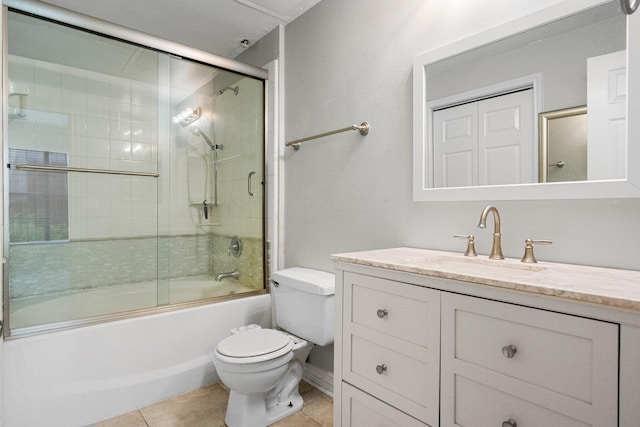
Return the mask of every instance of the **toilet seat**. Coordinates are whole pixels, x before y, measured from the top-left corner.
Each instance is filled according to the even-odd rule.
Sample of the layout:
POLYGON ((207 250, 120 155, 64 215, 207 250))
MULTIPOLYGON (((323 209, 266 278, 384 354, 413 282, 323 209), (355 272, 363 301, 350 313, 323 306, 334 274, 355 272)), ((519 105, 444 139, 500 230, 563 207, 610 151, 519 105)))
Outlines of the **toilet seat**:
POLYGON ((227 337, 220 342, 216 349, 217 356, 226 363, 241 364, 247 364, 261 362, 271 360, 287 354, 293 349, 294 343, 288 336, 277 331, 269 329, 253 329, 227 337))

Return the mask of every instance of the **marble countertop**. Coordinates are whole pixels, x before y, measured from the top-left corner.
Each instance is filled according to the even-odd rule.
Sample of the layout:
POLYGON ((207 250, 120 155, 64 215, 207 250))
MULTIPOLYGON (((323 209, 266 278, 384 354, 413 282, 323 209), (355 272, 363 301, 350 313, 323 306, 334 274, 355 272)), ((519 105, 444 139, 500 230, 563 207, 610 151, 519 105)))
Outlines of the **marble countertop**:
POLYGON ((606 305, 610 307, 640 312, 640 271, 627 270, 545 262, 539 262, 534 264, 522 263, 519 259, 489 260, 486 256, 466 257, 462 254, 424 249, 401 247, 397 248, 338 254, 330 256, 334 261, 381 268, 484 285, 564 298, 577 301, 606 305))

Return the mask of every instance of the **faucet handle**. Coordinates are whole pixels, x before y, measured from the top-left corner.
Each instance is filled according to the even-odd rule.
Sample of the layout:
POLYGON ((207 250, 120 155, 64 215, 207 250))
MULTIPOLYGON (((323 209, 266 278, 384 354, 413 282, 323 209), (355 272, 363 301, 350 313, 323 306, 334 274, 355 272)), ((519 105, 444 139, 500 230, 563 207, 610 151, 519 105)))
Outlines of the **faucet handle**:
POLYGON ((477 256, 474 243, 475 239, 474 235, 468 234, 470 235, 453 235, 453 237, 462 238, 466 238, 467 240, 467 246, 466 250, 464 254, 466 256, 474 257, 477 256))
POLYGON ((534 255, 533 248, 533 244, 542 244, 547 245, 552 244, 552 240, 539 240, 525 239, 525 252, 521 262, 530 263, 538 263, 534 255))

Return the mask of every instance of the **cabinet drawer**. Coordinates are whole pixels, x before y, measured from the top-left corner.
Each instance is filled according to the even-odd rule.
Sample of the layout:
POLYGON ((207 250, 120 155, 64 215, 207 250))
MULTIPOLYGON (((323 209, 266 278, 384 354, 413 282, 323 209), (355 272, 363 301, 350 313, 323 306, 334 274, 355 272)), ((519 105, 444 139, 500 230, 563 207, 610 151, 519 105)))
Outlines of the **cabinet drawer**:
POLYGON ((502 426, 505 421, 513 420, 517 426, 538 427, 590 427, 591 423, 585 423, 532 403, 525 400, 481 384, 464 377, 455 375, 454 416, 452 424, 447 420, 443 420, 442 424, 464 427, 491 426, 502 426))
POLYGON ((414 418, 345 383, 342 383, 342 405, 341 422, 343 426, 362 427, 429 427, 414 418))
POLYGON ((429 324, 430 314, 436 308, 430 306, 429 301, 431 297, 428 290, 417 286, 373 277, 354 274, 345 274, 348 284, 348 299, 344 302, 349 305, 347 320, 352 323, 408 342, 423 347, 427 347, 429 338, 427 325, 429 324))
POLYGON ((593 393, 592 375, 594 368, 594 362, 598 361, 598 369, 603 369, 603 364, 612 367, 612 374, 617 373, 618 326, 614 324, 507 304, 456 295, 455 305, 447 314, 452 322, 454 338, 451 349, 455 359, 513 377, 589 403, 593 393))
POLYGON ((437 383, 437 378, 429 379, 427 372, 427 364, 425 360, 418 360, 387 347, 374 343, 356 335, 351 335, 350 350, 351 357, 346 377, 353 379, 354 383, 366 384, 370 382, 423 406, 427 398, 427 386, 432 381, 437 383), (360 382, 361 378, 367 382, 360 382))

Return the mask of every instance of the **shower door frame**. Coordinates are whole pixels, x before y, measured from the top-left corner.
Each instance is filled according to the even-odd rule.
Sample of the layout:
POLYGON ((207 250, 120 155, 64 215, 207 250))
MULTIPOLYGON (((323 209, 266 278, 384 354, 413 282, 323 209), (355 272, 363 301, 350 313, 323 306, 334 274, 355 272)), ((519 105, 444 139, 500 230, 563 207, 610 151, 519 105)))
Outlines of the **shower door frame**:
POLYGON ((5 339, 17 338, 111 321, 171 311, 193 306, 210 304, 229 299, 241 298, 268 293, 269 266, 275 264, 269 259, 270 255, 268 239, 269 221, 267 210, 267 174, 267 154, 268 136, 267 129, 271 112, 267 109, 269 96, 278 96, 268 93, 269 70, 257 67, 127 28, 96 18, 35 0, 3 0, 2 13, 2 134, 3 148, 2 155, 5 162, 8 143, 8 17, 8 11, 13 10, 81 30, 154 50, 184 59, 197 62, 261 80, 263 88, 262 159, 263 167, 261 179, 262 185, 262 247, 263 289, 259 290, 209 299, 163 305, 147 308, 56 323, 24 328, 25 333, 11 334, 9 311, 8 273, 6 265, 8 253, 7 213, 8 205, 8 181, 6 175, 2 175, 3 201, 3 221, 0 225, 3 231, 3 274, 2 294, 3 308, 0 320, 0 332, 5 339))

